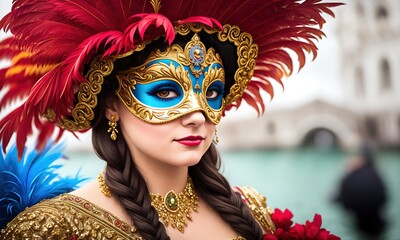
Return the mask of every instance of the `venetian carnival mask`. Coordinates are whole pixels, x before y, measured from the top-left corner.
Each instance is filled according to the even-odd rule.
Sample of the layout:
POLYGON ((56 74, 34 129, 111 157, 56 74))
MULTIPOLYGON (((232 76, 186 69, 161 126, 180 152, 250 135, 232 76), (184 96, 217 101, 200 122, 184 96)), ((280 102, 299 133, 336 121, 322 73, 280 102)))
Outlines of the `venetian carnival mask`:
POLYGON ((92 60, 85 76, 86 81, 82 82, 77 90, 74 106, 67 115, 57 118, 57 113, 49 107, 44 115, 51 121, 58 121, 59 127, 73 131, 80 131, 90 129, 91 123, 95 118, 95 109, 98 102, 98 95, 102 90, 104 81, 110 81, 107 77, 111 75, 116 76, 119 85, 116 93, 128 109, 137 117, 148 123, 157 124, 169 122, 191 112, 200 111, 214 124, 218 124, 227 108, 240 105, 234 102, 243 96, 245 89, 253 75, 258 50, 258 46, 252 41, 252 36, 245 32, 241 32, 238 26, 224 25, 222 30, 207 27, 201 24, 182 24, 174 30, 183 37, 193 32, 191 39, 184 46, 173 44, 164 50, 153 50, 143 64, 126 70, 118 71, 113 75, 114 65, 120 59, 124 59, 137 52, 143 51, 151 41, 145 41, 136 45, 134 49, 126 53, 103 58, 99 56, 92 60), (228 45, 233 47, 228 49, 233 58, 225 58, 230 66, 223 66, 223 56, 219 55, 214 47, 206 47, 199 36, 207 38, 214 34, 225 50, 228 45))
POLYGON ((207 49, 201 41, 196 33, 186 45, 184 49, 180 46, 176 44, 169 47, 164 51, 158 49, 151 53, 144 64, 116 74, 119 82, 119 87, 116 93, 128 109, 137 117, 146 122, 155 124, 168 122, 195 111, 203 111, 210 121, 216 124, 220 121, 222 114, 223 98, 225 79, 225 75, 222 61, 218 53, 212 48, 207 49))

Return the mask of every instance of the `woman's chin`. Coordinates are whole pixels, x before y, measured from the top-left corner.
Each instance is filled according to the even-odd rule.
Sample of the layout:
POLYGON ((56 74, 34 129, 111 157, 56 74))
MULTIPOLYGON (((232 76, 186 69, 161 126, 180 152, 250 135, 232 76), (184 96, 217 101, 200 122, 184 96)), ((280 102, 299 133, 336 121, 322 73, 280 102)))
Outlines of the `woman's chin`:
POLYGON ((197 164, 200 162, 202 155, 203 154, 192 154, 194 153, 189 154, 185 153, 187 154, 182 154, 176 159, 174 164, 178 166, 187 166, 189 167, 197 164))

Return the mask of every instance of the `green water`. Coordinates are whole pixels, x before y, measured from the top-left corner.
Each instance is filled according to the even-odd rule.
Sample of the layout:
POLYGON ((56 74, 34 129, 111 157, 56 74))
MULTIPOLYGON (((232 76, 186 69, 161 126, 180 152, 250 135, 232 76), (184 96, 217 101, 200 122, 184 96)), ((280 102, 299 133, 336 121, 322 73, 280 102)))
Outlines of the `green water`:
MULTIPOLYGON (((359 234, 353 226, 351 217, 338 206, 333 203, 331 199, 343 174, 346 161, 349 157, 346 153, 336 150, 325 151, 310 149, 299 149, 297 150, 268 150, 246 151, 230 151, 221 153, 223 164, 221 171, 229 180, 232 185, 245 185, 254 187, 261 193, 267 196, 268 205, 272 208, 289 209, 293 212, 295 222, 304 223, 307 219, 312 220, 315 212, 322 215, 324 227, 345 240, 367 239, 359 234)), ((389 224, 386 233, 379 239, 390 240, 400 240, 400 156, 400 151, 384 151, 377 154, 377 166, 387 186, 389 194, 389 202, 386 209, 386 214, 389 224)), ((85 176, 93 178, 104 168, 104 163, 91 154, 85 153, 67 153, 70 159, 62 171, 66 174, 74 174, 80 167, 85 176)))

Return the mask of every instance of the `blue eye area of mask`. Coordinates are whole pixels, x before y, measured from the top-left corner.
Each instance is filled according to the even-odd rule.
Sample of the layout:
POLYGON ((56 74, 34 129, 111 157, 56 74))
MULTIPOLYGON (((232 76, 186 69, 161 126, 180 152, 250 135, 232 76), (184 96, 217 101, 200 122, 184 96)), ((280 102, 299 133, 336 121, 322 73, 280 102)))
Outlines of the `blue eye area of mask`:
POLYGON ((153 108, 168 108, 173 107, 179 104, 182 100, 184 96, 183 90, 181 86, 177 82, 170 80, 159 80, 150 83, 146 83, 142 84, 139 83, 135 85, 135 89, 132 90, 133 95, 143 104, 153 108))
POLYGON ((222 105, 222 103, 224 92, 224 83, 221 81, 220 80, 213 82, 207 89, 206 96, 208 105, 213 109, 216 110, 220 109, 222 105))

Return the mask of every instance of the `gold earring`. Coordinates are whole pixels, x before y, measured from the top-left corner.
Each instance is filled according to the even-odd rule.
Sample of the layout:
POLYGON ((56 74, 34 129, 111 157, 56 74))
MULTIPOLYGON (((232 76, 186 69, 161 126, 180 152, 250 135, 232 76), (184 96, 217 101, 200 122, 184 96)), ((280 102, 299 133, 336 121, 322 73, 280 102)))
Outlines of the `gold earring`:
POLYGON ((219 143, 219 138, 217 134, 217 129, 215 129, 214 136, 214 141, 217 143, 219 143))
POLYGON ((109 126, 108 133, 112 132, 111 133, 110 138, 115 141, 117 138, 118 129, 116 129, 117 125, 116 118, 114 114, 113 115, 112 113, 111 118, 108 123, 109 126))

